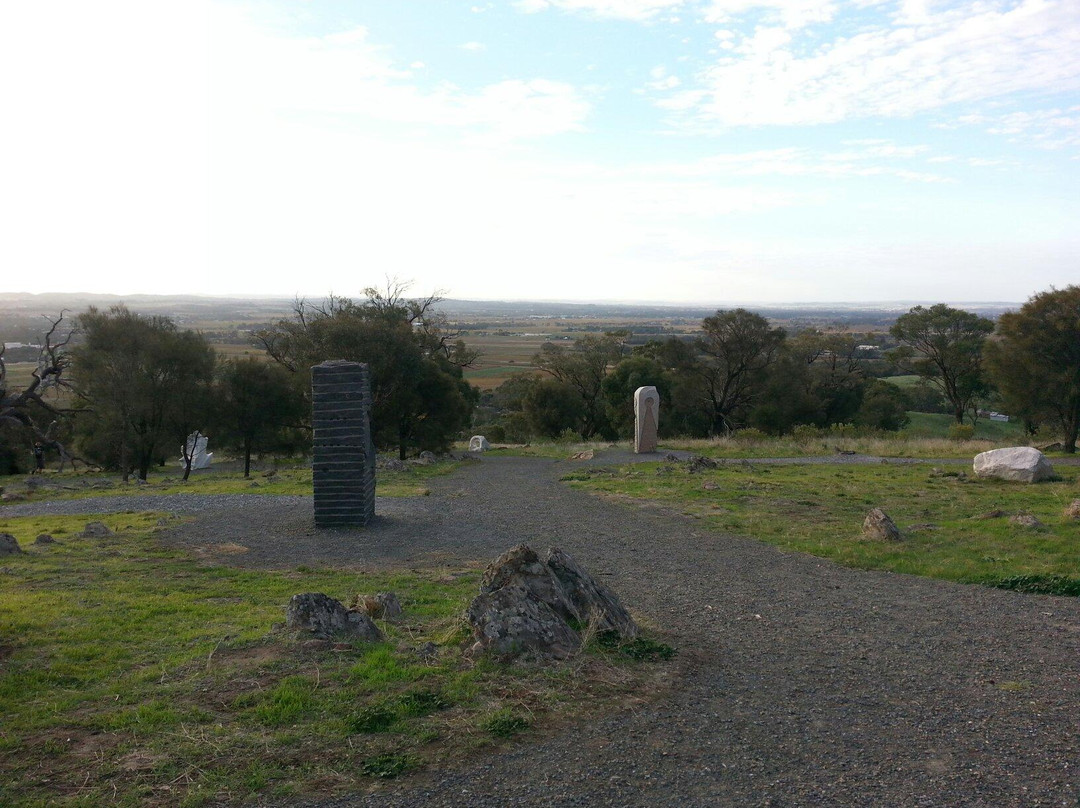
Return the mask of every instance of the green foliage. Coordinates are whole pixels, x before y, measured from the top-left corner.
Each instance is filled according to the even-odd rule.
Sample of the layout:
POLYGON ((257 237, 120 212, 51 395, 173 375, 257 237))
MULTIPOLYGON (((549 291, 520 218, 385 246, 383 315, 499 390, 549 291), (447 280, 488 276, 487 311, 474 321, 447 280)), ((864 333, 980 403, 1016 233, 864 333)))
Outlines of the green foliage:
POLYGON ((948 401, 957 423, 962 423, 965 415, 972 407, 976 397, 986 392, 987 386, 982 369, 982 354, 986 337, 994 330, 993 322, 976 314, 937 303, 928 309, 918 305, 897 319, 890 332, 902 345, 889 355, 897 365, 907 371, 918 375, 937 387, 948 401))
POLYGON ((578 390, 566 383, 555 379, 544 379, 536 382, 525 397, 523 404, 524 413, 533 432, 544 437, 557 438, 567 430, 574 432, 584 423, 586 405, 578 390))
POLYGON ((542 347, 540 353, 533 357, 534 364, 579 397, 580 401, 579 424, 570 425, 587 440, 599 435, 604 438, 611 438, 615 436, 607 415, 606 402, 603 395, 603 385, 610 366, 619 360, 623 352, 623 341, 629 335, 625 332, 610 332, 602 336, 584 335, 569 347, 546 342, 542 347))
POLYGON ((214 351, 201 335, 188 331, 180 331, 168 317, 138 315, 119 305, 104 313, 92 307, 79 317, 84 342, 74 351, 72 375, 85 398, 81 400, 82 410, 77 420, 79 441, 83 454, 110 468, 137 469, 140 479, 145 479, 151 464, 174 453, 192 431, 205 430, 210 417, 210 390, 215 360, 214 351))
POLYGON ((240 451, 244 459, 244 475, 249 477, 251 453, 276 450, 289 451, 300 447, 296 428, 302 421, 307 409, 302 391, 295 376, 279 365, 252 358, 226 361, 219 369, 214 391, 216 408, 214 422, 217 428, 214 438, 225 447, 240 451))
POLYGON ((329 359, 344 359, 367 363, 371 374, 372 400, 372 428, 376 445, 381 448, 396 448, 402 460, 413 450, 445 451, 460 432, 466 428, 479 397, 476 389, 464 381, 462 368, 476 357, 446 329, 445 318, 434 309, 438 299, 406 300, 401 287, 393 287, 384 294, 369 288, 364 303, 333 295, 323 307, 298 302, 295 316, 259 333, 258 337, 271 357, 290 370, 306 376, 310 367, 329 359))
POLYGON ((676 649, 671 646, 647 637, 638 637, 624 642, 617 631, 599 631, 595 637, 594 642, 597 647, 605 651, 616 652, 638 661, 666 661, 672 659, 677 653, 676 649))
POLYGON ((412 755, 391 753, 374 756, 366 759, 361 763, 361 770, 366 776, 384 779, 388 779, 397 777, 416 767, 417 761, 412 755))
POLYGON ((1080 578, 1064 575, 1044 575, 1031 574, 1027 575, 1013 576, 990 582, 998 588, 1030 593, 1076 597, 1080 597, 1080 578))
POLYGON ((905 427, 910 420, 907 414, 908 399, 899 387, 880 380, 873 380, 867 387, 855 419, 857 425, 885 431, 897 431, 905 427))
POLYGON ((481 728, 497 738, 508 738, 527 730, 531 725, 531 721, 526 717, 518 713, 510 707, 505 707, 488 716, 481 724, 481 728))
POLYGON ((785 340, 785 332, 779 328, 771 328, 764 317, 741 308, 728 311, 720 311, 702 321, 703 334, 697 346, 702 358, 699 366, 700 394, 705 406, 711 434, 727 434, 741 423, 746 409, 760 391, 767 369, 778 357, 785 340))
POLYGON ((954 423, 950 425, 948 432, 948 439, 956 441, 965 441, 973 439, 975 427, 969 424, 962 424, 954 423))
POLYGON ((999 320, 997 334, 987 347, 987 358, 993 377, 1010 412, 1033 424, 1041 422, 1051 423, 1060 429, 1067 453, 1075 452, 1080 426, 1080 285, 1071 285, 1063 289, 1039 293, 1030 298, 1019 311, 1003 314, 999 320))
POLYGON ((655 386, 660 396, 662 413, 671 405, 671 384, 668 374, 658 360, 644 355, 635 355, 622 359, 603 380, 603 390, 607 408, 607 416, 612 428, 620 437, 629 438, 633 436, 635 417, 634 412, 633 397, 637 389, 644 386, 655 386))

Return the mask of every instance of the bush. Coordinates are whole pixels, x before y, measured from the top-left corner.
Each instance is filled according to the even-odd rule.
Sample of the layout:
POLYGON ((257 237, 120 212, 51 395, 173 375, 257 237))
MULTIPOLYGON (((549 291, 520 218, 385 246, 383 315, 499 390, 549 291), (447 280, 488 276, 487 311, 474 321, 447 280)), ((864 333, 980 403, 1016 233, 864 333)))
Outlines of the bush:
POLYGON ((957 441, 967 441, 973 438, 975 429, 974 426, 967 424, 954 424, 949 427, 948 434, 949 439, 957 441))
POLYGON ((492 443, 506 443, 506 428, 500 424, 489 424, 484 428, 485 432, 485 437, 492 443))
POLYGON ((767 440, 769 436, 763 431, 759 429, 750 427, 738 430, 734 435, 734 439, 738 441, 747 443, 767 440))
POLYGON ((795 426, 792 432, 793 438, 798 442, 808 442, 822 438, 822 432, 818 427, 806 424, 800 424, 795 426))

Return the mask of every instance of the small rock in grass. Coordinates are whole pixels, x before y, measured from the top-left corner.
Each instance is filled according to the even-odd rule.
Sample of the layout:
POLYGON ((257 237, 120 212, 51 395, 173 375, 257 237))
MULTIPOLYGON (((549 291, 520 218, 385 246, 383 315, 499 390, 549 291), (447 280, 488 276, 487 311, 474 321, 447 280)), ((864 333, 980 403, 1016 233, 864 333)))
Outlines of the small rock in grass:
POLYGON ((573 461, 579 461, 590 460, 594 458, 594 451, 590 449, 572 454, 569 459, 573 461))
POLYGON ((80 536, 90 538, 97 538, 113 536, 115 533, 102 522, 98 521, 93 521, 86 524, 80 536))
POLYGON ((17 502, 21 501, 25 499, 25 497, 19 494, 12 492, 7 492, 9 493, 0 494, 0 501, 5 502, 17 502))
POLYGON ((168 525, 168 520, 164 518, 159 518, 155 524, 159 527, 163 527, 168 525))
POLYGON ((54 537, 47 533, 43 533, 38 535, 35 539, 34 544, 37 545, 42 545, 53 544, 57 543, 54 537))
POLYGON ((716 490, 720 487, 716 482, 707 481, 703 483, 702 488, 704 490, 713 491, 711 490, 716 490))
POLYGON ((1041 528, 1043 525, 1036 517, 1030 514, 1018 513, 1009 518, 1010 523, 1022 527, 1032 529, 1041 528))
POLYGON ((392 620, 401 616, 403 612, 400 602, 395 593, 389 592, 379 592, 375 596, 359 595, 354 596, 351 608, 357 611, 362 612, 374 619, 381 619, 392 620))
POLYGON ((1072 501, 1065 509, 1063 514, 1065 518, 1069 519, 1080 520, 1080 499, 1072 501))
POLYGON ((881 508, 874 508, 867 513, 863 525, 863 535, 872 539, 886 541, 901 541, 901 534, 894 521, 881 508))
POLYGON ((0 556, 24 553, 15 537, 11 534, 5 533, 0 533, 0 556))
POLYGON ((907 532, 915 532, 933 530, 941 529, 939 525, 931 523, 919 523, 911 525, 907 528, 907 532))
POLYGON ((348 636, 371 642, 381 641, 384 637, 367 614, 356 610, 348 610, 341 602, 322 593, 305 593, 295 595, 291 598, 286 611, 286 624, 289 629, 309 632, 317 639, 328 639, 335 635, 348 636))
POLYGON ((1004 510, 996 509, 978 515, 972 518, 981 520, 1002 518, 1008 515, 1004 510))
POLYGON ((434 642, 428 641, 419 646, 415 652, 417 657, 418 657, 422 660, 429 661, 437 658, 439 651, 438 647, 434 642))
POLYGON ((303 642, 301 646, 304 650, 313 651, 320 651, 329 649, 331 645, 329 641, 324 639, 310 639, 303 642))
POLYGON ((437 457, 433 452, 425 450, 425 451, 420 452, 417 463, 421 465, 430 465, 437 462, 437 457))

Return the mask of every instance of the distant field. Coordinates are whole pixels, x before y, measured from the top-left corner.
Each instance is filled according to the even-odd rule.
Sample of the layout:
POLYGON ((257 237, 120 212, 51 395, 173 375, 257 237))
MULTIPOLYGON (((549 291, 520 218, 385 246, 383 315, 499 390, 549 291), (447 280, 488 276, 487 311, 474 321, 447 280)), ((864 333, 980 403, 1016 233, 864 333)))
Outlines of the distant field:
POLYGON ((912 387, 920 381, 921 377, 917 375, 903 375, 899 376, 886 377, 883 380, 901 387, 912 387))
MULTIPOLYGON (((908 412, 911 422, 903 431, 908 437, 929 438, 947 438, 949 427, 956 422, 951 415, 914 412, 908 412)), ((1001 422, 991 421, 987 418, 981 418, 976 426, 974 438, 998 442, 1014 440, 1023 444, 1027 438, 1019 421, 1001 422)))

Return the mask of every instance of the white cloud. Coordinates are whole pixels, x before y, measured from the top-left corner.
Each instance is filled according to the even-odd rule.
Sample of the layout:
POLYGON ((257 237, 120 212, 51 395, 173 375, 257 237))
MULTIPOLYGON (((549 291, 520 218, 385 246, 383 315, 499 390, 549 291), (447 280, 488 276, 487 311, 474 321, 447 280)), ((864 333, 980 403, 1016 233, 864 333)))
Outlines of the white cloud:
POLYGON ((740 16, 752 11, 764 11, 769 24, 780 24, 788 28, 801 28, 810 24, 829 22, 836 15, 837 3, 833 0, 711 0, 702 15, 706 22, 725 24, 740 16))
POLYGON ((398 68, 386 49, 372 43, 367 30, 362 27, 321 37, 290 38, 271 35, 250 24, 247 18, 222 10, 216 15, 214 31, 212 101, 219 120, 229 123, 249 116, 314 114, 357 115, 388 123, 467 129, 490 140, 537 137, 581 130, 591 105, 569 84, 541 79, 507 79, 469 92, 446 81, 428 89, 411 82, 411 70, 398 68))
POLYGON ((461 49, 474 52, 478 52, 484 50, 486 46, 482 43, 475 41, 469 41, 459 46, 461 49))
POLYGON ((954 104, 981 101, 1024 92, 1064 92, 1080 88, 1080 4, 1072 0, 981 0, 941 10, 907 3, 896 16, 894 25, 878 25, 822 45, 789 26, 760 26, 696 78, 698 83, 659 99, 657 104, 675 113, 683 124, 705 129, 745 125, 792 125, 827 123, 856 118, 904 117, 954 104))
POLYGON ((551 9, 585 14, 599 18, 644 21, 652 20, 663 12, 676 10, 684 6, 689 0, 516 0, 513 5, 525 13, 535 13, 551 9))

